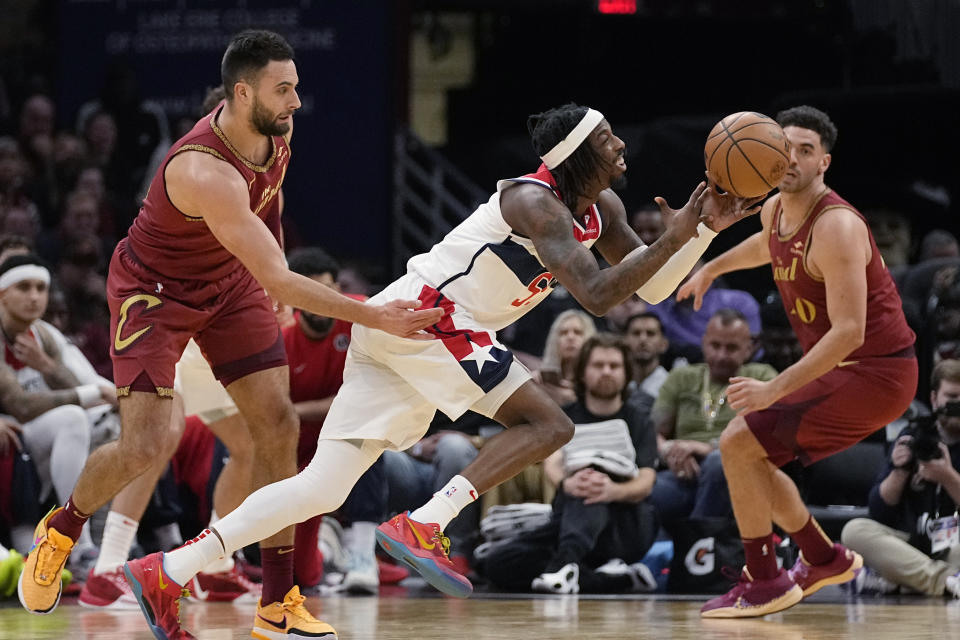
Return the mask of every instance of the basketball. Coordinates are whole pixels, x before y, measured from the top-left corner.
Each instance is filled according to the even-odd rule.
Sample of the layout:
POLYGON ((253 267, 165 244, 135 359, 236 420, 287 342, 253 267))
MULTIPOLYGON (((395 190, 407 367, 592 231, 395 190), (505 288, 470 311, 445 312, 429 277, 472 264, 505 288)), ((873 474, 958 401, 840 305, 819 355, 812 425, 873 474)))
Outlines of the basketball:
POLYGON ((762 114, 753 112, 739 112, 726 116, 714 126, 705 142, 704 155, 706 168, 714 182, 725 191, 739 197, 753 197, 766 194, 780 183, 789 165, 789 145, 782 129, 776 121, 762 114))

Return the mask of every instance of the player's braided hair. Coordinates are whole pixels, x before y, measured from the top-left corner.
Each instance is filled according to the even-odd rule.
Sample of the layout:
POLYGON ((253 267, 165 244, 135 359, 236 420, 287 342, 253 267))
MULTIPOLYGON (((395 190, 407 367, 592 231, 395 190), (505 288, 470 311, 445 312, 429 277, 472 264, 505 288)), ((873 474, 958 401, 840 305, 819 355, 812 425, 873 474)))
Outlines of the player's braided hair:
POLYGON ((243 80, 253 84, 256 79, 256 74, 274 60, 281 61, 294 59, 294 50, 282 36, 274 32, 265 30, 246 30, 234 36, 226 49, 221 64, 221 76, 225 94, 228 101, 233 99, 233 89, 236 83, 243 80))
POLYGON ((829 153, 836 142, 838 134, 837 128, 828 115, 824 112, 814 107, 807 105, 801 105, 778 112, 775 119, 781 127, 796 126, 814 131, 819 134, 824 150, 829 153))
MULTIPOLYGON (((551 171, 563 201, 571 210, 576 206, 577 197, 589 195, 588 190, 590 183, 600 172, 604 161, 589 142, 585 140, 569 157, 551 171)), ((587 107, 569 103, 562 106, 540 113, 528 116, 527 126, 534 149, 538 156, 542 156, 567 136, 587 112, 587 107)))

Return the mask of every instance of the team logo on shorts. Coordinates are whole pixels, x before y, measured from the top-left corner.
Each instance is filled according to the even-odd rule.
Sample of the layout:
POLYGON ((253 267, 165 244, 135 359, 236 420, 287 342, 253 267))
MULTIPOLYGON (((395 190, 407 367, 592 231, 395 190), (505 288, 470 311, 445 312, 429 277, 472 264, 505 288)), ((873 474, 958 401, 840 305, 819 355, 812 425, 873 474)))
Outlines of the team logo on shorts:
POLYGON ((335 336, 333 343, 335 349, 339 352, 343 352, 347 350, 349 346, 350 340, 349 334, 339 334, 335 336))
POLYGON ((155 307, 162 306, 162 300, 152 295, 144 294, 138 294, 126 298, 120 306, 119 317, 115 334, 114 347, 114 351, 118 353, 128 348, 147 333, 153 328, 153 323, 136 331, 125 337, 121 337, 125 325, 127 321, 130 308, 136 304, 141 303, 146 305, 144 312, 155 307))

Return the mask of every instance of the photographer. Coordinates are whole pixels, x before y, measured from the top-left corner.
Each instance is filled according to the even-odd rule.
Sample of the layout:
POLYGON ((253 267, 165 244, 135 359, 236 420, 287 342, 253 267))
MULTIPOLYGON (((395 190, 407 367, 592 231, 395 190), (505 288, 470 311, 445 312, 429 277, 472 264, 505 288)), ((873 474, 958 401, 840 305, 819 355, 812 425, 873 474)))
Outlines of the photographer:
POLYGON ((842 544, 862 554, 866 565, 891 584, 904 586, 925 594, 960 597, 960 536, 958 532, 957 506, 960 502, 960 360, 944 360, 935 367, 931 379, 931 404, 934 416, 914 419, 901 433, 894 444, 887 467, 871 491, 869 502, 871 519, 861 518, 850 521, 842 531, 842 544))

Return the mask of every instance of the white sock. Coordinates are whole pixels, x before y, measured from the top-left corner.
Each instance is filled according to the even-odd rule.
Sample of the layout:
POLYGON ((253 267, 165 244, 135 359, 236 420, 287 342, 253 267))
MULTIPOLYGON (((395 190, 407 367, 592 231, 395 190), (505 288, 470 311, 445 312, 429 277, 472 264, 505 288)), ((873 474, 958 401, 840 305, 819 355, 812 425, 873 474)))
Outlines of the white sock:
MULTIPOLYGON (((232 554, 228 554, 221 558, 213 561, 203 568, 202 572, 209 574, 230 572, 234 567, 235 563, 232 554)), ((216 510, 212 510, 210 519, 209 526, 213 526, 219 519, 216 510)))
POLYGON ((219 537, 209 529, 205 529, 200 535, 184 544, 183 546, 163 555, 163 567, 166 574, 179 585, 184 586, 194 576, 213 561, 224 557, 225 551, 219 537))
POLYGON ((424 505, 409 514, 410 519, 424 524, 433 523, 438 524, 441 530, 445 529, 451 520, 459 514, 462 509, 476 500, 478 496, 476 490, 468 480, 460 475, 456 475, 424 505))
POLYGON ((370 522, 355 522, 345 533, 345 539, 346 545, 351 554, 358 557, 374 556, 376 546, 375 534, 378 523, 370 522))
POLYGON ((94 575, 100 575, 118 569, 128 558, 130 549, 138 529, 138 522, 120 513, 111 510, 106 517, 100 549, 100 554, 97 559, 94 569, 94 575))

